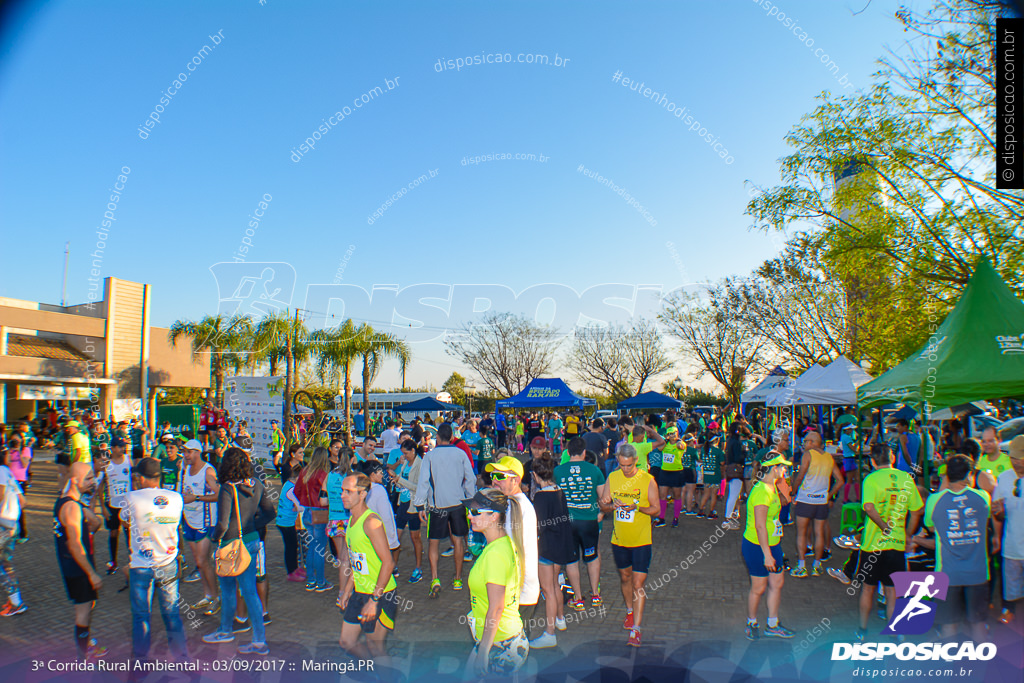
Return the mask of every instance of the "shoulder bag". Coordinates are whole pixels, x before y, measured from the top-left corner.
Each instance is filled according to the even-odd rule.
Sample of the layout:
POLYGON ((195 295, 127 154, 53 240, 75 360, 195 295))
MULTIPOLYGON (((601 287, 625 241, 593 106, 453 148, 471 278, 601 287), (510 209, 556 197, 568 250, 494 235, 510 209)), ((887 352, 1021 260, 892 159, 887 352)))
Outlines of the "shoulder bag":
POLYGON ((232 541, 218 548, 215 553, 215 571, 218 576, 233 577, 242 574, 248 567, 251 561, 251 557, 241 537, 242 533, 242 528, 239 510, 237 489, 235 485, 231 483, 234 502, 234 509, 239 528, 239 538, 232 541))

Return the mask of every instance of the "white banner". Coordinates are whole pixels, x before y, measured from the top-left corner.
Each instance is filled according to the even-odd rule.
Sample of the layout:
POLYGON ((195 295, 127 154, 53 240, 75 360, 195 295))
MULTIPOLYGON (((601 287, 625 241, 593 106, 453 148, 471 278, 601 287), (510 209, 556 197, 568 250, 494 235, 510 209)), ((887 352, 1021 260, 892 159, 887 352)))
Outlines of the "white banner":
POLYGON ((142 403, 141 399, 115 399, 113 402, 113 411, 116 421, 123 421, 133 419, 141 419, 142 415, 142 403))
POLYGON ((276 420, 281 424, 283 409, 283 394, 285 377, 227 377, 225 387, 225 405, 231 418, 237 422, 243 420, 247 422, 249 432, 253 441, 252 455, 254 462, 260 461, 270 468, 271 420, 276 420))

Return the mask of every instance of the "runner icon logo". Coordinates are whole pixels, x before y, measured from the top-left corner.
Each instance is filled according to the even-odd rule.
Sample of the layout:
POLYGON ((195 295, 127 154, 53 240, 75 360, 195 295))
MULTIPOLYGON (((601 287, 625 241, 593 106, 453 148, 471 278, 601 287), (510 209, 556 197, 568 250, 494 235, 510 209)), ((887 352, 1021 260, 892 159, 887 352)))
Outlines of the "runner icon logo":
POLYGON ((221 262, 209 266, 218 287, 218 312, 227 315, 246 315, 261 317, 268 313, 287 309, 291 304, 296 281, 296 271, 291 264, 283 262, 221 262))
POLYGON ((891 621, 882 633, 888 635, 896 634, 909 635, 918 635, 926 633, 933 627, 936 607, 934 600, 946 600, 949 583, 948 576, 942 572, 898 572, 892 574, 895 589, 897 597, 891 621))

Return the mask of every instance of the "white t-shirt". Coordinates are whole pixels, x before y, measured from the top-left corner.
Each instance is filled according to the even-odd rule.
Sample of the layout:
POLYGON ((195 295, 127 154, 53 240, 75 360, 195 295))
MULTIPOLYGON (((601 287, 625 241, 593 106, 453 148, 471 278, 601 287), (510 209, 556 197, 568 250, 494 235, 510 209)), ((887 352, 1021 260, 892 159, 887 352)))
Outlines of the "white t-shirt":
POLYGON ((123 508, 126 494, 131 490, 132 479, 131 474, 131 459, 126 455, 122 455, 122 463, 114 463, 112 459, 104 471, 108 494, 108 505, 112 508, 123 508))
POLYGON ((7 466, 0 465, 0 486, 4 487, 5 494, 3 500, 0 500, 0 522, 4 522, 4 526, 17 526, 21 512, 19 495, 22 491, 21 487, 11 471, 7 466))
MULTIPOLYGON (((538 539, 539 531, 537 517, 534 507, 526 494, 519 491, 514 497, 519 503, 523 518, 523 540, 525 557, 524 576, 524 582, 520 597, 520 605, 536 605, 539 599, 540 589, 538 572, 539 558, 538 539)), ((505 531, 512 537, 512 517, 510 509, 506 516, 505 531)))
POLYGON ((386 430, 381 435, 383 449, 384 453, 389 453, 400 445, 397 443, 401 433, 395 426, 386 430))
MULTIPOLYGON (((1024 560, 1024 495, 1014 497, 1014 489, 1017 484, 1018 476, 1014 470, 1010 469, 999 475, 992 497, 994 501, 1003 500, 1005 511, 1005 518, 1002 545, 1002 557, 1017 560, 1024 560)), ((1024 492, 1024 480, 1020 485, 1024 492)))
POLYGON ((394 550, 400 546, 394 514, 386 489, 380 484, 373 482, 367 497, 367 507, 380 517, 384 526, 390 549, 394 550))
POLYGON ((176 492, 160 488, 147 488, 128 492, 125 498, 125 503, 120 513, 121 519, 129 523, 131 538, 131 568, 151 568, 162 567, 176 559, 178 552, 178 525, 182 518, 183 502, 181 495, 176 492))

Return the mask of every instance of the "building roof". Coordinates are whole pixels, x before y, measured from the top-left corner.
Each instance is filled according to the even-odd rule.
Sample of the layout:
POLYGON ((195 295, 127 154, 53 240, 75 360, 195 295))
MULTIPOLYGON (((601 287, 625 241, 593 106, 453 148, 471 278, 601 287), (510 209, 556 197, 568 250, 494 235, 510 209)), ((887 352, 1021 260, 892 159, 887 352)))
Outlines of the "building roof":
POLYGON ((90 361, 91 359, 77 350, 68 343, 61 340, 51 339, 30 335, 9 334, 7 344, 7 355, 14 356, 72 361, 90 361))

